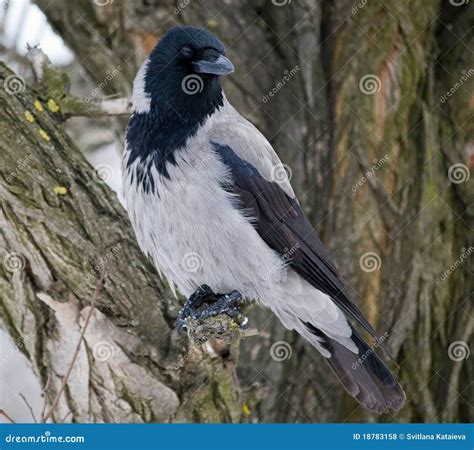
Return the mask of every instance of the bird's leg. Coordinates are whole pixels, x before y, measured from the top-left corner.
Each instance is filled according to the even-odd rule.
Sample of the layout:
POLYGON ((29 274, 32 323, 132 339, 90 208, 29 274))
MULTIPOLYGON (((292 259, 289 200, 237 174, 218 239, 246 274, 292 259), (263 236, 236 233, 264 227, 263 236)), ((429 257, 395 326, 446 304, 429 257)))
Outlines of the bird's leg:
POLYGON ((217 296, 216 295, 209 286, 204 284, 199 287, 187 300, 178 315, 176 325, 178 333, 181 333, 185 325, 186 318, 194 314, 201 305, 205 302, 213 302, 217 300, 217 296))
POLYGON ((240 309, 242 296, 240 292, 236 290, 234 290, 227 294, 216 294, 216 300, 207 307, 197 310, 192 314, 192 318, 196 320, 203 320, 209 317, 216 316, 224 313, 235 319, 242 318, 241 325, 245 325, 247 321, 246 317, 242 316, 240 309))
POLYGON ((226 314, 236 320, 242 326, 246 324, 248 319, 241 314, 240 307, 242 296, 239 291, 235 290, 227 294, 215 294, 210 287, 206 285, 201 285, 189 298, 179 313, 176 324, 178 333, 181 333, 186 326, 186 318, 191 317, 195 320, 203 320, 210 317, 222 314, 226 314))

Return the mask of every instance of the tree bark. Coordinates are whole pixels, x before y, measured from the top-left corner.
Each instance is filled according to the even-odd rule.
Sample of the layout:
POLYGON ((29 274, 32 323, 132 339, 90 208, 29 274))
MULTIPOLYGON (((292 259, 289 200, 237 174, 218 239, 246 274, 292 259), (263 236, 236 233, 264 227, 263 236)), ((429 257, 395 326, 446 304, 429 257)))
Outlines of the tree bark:
MULTIPOLYGON (((3 267, 0 276, 0 321, 31 363, 34 371, 45 387, 49 378, 46 401, 50 403, 57 393, 67 371, 87 315, 98 278, 106 266, 107 273, 75 364, 57 408, 53 412, 53 421, 60 421, 65 417, 76 422, 147 422, 188 421, 221 422, 238 420, 240 411, 231 360, 226 360, 179 337, 172 330, 179 305, 137 246, 125 212, 112 192, 102 181, 62 130, 61 110, 50 111, 48 100, 29 88, 23 88, 12 94, 0 89, 1 203, 1 242, 3 267)), ((13 73, 2 64, 0 68, 0 84, 12 88, 13 73)))
MULTIPOLYGON (((172 25, 181 23, 207 27, 224 41, 237 72, 224 83, 230 101, 263 131, 291 171, 291 181, 304 207, 330 251, 354 299, 388 342, 399 368, 398 372, 407 391, 407 407, 398 415, 380 420, 425 422, 443 421, 473 421, 468 399, 472 397, 472 367, 452 355, 450 344, 460 341, 472 349, 472 262, 465 256, 472 253, 472 181, 468 180, 473 159, 473 61, 472 53, 474 10, 465 3, 457 7, 448 2, 396 2, 304 1, 180 2, 111 2, 102 7, 80 0, 71 7, 70 2, 35 0, 55 28, 74 51, 93 81, 98 85, 119 65, 121 75, 107 84, 102 93, 128 95, 135 70, 157 40, 172 25), (454 169, 460 169, 462 181, 453 178, 454 169)), ((242 343, 238 371, 246 407, 244 420, 293 422, 379 420, 356 406, 341 389, 320 356, 297 336, 284 330, 268 311, 252 308, 251 321, 261 334, 242 343), (291 358, 276 362, 273 350, 280 340, 290 345, 291 358)), ((87 236, 90 247, 78 240, 71 253, 60 250, 66 238, 59 238, 50 257, 57 283, 82 266, 74 252, 79 248, 106 251, 121 241, 125 220, 117 209, 103 185, 90 188, 82 180, 79 185, 88 189, 70 207, 73 219, 50 213, 50 207, 62 211, 69 198, 52 195, 43 213, 43 203, 33 205, 52 229, 87 236), (97 206, 96 217, 86 225, 75 216, 89 214, 89 203, 97 206), (106 228, 98 225, 99 210, 110 218, 106 228), (103 234, 110 228, 114 232, 106 239, 103 234)), ((116 290, 101 303, 100 311, 116 326, 127 329, 135 314, 128 306, 139 304, 150 334, 168 320, 169 295, 157 309, 153 295, 165 288, 153 277, 153 284, 138 284, 139 275, 149 281, 149 267, 135 269, 125 263, 144 264, 131 236, 127 234, 126 260, 117 261, 116 290), (127 301, 119 287, 128 282, 134 288, 147 286, 148 291, 127 301)), ((76 281, 66 283, 82 303, 90 297, 93 282, 86 289, 76 281)), ((32 247, 30 225, 14 248, 24 251, 32 247)), ((14 315, 7 307, 9 330, 16 330, 23 321, 14 315)), ((162 348, 174 343, 167 326, 162 348)), ((45 153, 48 171, 58 155, 45 153)), ((25 182, 26 187, 38 185, 38 174, 25 182)), ((83 176, 80 166, 74 165, 70 176, 83 176)), ((31 347, 48 355, 41 340, 31 347)), ((60 182, 65 175, 54 172, 50 183, 60 182)), ((12 202, 24 194, 8 191, 12 202)), ((17 289, 30 292, 20 278, 17 289)), ((41 195, 51 194, 42 182, 41 195)), ((183 388, 175 379, 172 390, 183 388)), ((44 363, 37 370, 45 376, 44 363)), ((202 371, 212 370, 203 363, 202 371)), ((43 316, 31 315, 38 322, 43 316)))

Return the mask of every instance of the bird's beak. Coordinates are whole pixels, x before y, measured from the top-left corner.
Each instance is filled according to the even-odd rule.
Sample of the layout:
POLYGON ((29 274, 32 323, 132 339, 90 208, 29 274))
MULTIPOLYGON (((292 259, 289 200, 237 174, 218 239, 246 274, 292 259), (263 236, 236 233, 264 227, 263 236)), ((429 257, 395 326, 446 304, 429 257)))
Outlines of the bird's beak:
POLYGON ((220 55, 216 60, 212 61, 207 60, 203 59, 192 63, 194 69, 197 73, 219 75, 226 75, 234 72, 234 67, 231 61, 227 57, 220 55))

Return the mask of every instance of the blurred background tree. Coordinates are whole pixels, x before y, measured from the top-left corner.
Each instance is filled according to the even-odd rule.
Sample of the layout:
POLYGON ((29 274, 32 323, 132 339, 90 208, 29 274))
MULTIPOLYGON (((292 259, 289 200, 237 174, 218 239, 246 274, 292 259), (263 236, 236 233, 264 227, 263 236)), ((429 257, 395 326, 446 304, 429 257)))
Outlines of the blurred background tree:
MULTIPOLYGON (((34 92, 2 93, 3 124, 2 128, 2 259, 16 252, 25 270, 0 272, 0 323, 5 332, 20 348, 39 383, 30 395, 37 409, 41 403, 37 390, 51 379, 46 395, 50 403, 58 390, 97 278, 96 261, 109 259, 109 272, 75 372, 53 418, 80 421, 233 421, 268 422, 410 421, 415 422, 472 421, 473 366, 467 364, 474 324, 472 304, 472 181, 470 175, 474 158, 474 33, 474 9, 467 0, 431 1, 228 1, 35 0, 34 6, 26 2, 7 2, 3 14, 1 56, 29 81, 31 70, 18 41, 37 42, 20 21, 32 13, 55 31, 39 37, 42 50, 71 77, 70 92, 86 100, 129 96, 136 70, 164 32, 176 23, 209 28, 224 42, 237 71, 224 84, 229 100, 269 138, 287 168, 298 197, 333 257, 355 300, 381 334, 386 336, 407 393, 407 405, 397 416, 378 418, 359 408, 342 390, 322 358, 295 334, 286 331, 268 311, 251 306, 250 319, 260 335, 242 340, 239 348, 190 349, 170 331, 178 306, 136 246, 123 211, 103 181, 120 191, 120 156, 126 117, 71 117, 62 125, 49 116, 42 122, 59 136, 51 142, 31 142, 29 124, 16 125, 26 106, 34 107, 34 92), (60 311, 64 302, 75 307, 74 329, 60 311), (10 182, 3 182, 31 152, 27 168, 10 182), (50 192, 64 184, 73 197, 50 192), (16 18, 15 32, 6 32, 12 17, 16 18), (99 358, 103 345, 112 358, 99 358), (82 154, 98 169, 95 176, 82 154)), ((1 392, 0 407, 18 407, 18 384, 1 392)), ((7 376, 16 350, 7 348, 0 370, 7 376)), ((25 408, 17 413, 25 420, 25 408)))

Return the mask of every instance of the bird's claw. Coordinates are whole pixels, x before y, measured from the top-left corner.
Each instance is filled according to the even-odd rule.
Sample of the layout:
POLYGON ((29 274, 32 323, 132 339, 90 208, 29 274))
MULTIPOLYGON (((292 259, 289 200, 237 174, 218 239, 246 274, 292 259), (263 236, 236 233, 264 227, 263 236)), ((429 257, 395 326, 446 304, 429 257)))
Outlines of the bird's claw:
POLYGON ((178 332, 180 335, 185 327, 186 329, 186 319, 194 313, 204 302, 208 301, 212 301, 216 296, 215 294, 209 286, 204 284, 199 287, 187 300, 178 315, 176 326, 178 332))
POLYGON ((202 285, 191 295, 179 313, 176 326, 179 334, 186 328, 186 319, 190 317, 195 320, 202 320, 223 314, 226 314, 238 322, 242 326, 246 324, 248 320, 240 311, 240 305, 242 297, 241 293, 235 290, 227 294, 215 294, 210 287, 206 285, 202 285), (206 302, 208 306, 200 308, 206 302))

